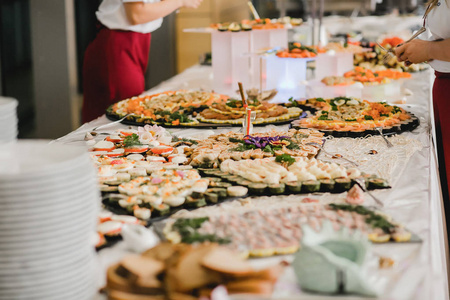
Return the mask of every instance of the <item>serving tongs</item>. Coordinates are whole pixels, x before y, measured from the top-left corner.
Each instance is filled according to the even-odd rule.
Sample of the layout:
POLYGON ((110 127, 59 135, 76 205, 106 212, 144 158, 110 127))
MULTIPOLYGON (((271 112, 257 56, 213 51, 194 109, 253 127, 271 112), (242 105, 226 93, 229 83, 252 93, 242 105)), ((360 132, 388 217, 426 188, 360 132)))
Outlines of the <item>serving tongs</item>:
POLYGON ((382 137, 386 143, 388 148, 394 147, 394 145, 388 140, 383 132, 381 127, 375 127, 375 128, 379 133, 382 137))
POLYGON ((115 124, 120 123, 130 116, 132 114, 128 114, 118 120, 106 124, 100 125, 95 127, 85 134, 85 140, 89 140, 93 139, 94 136, 101 135, 107 135, 111 133, 101 133, 95 132, 98 130, 103 128, 108 127, 115 124))
MULTIPOLYGON (((377 42, 377 44, 382 50, 386 52, 382 59, 383 64, 387 64, 395 55, 395 47, 388 50, 386 49, 377 42)), ((421 27, 412 37, 403 43, 404 44, 405 44, 413 40, 426 31, 426 29, 425 27, 421 27)))
POLYGON ((357 185, 366 193, 381 207, 385 207, 384 206, 383 202, 376 197, 367 189, 365 184, 365 180, 364 180, 360 178, 355 178, 357 179, 354 179, 357 185))
POLYGON ((323 147, 323 146, 318 143, 314 142, 308 142, 310 143, 306 143, 306 145, 310 145, 318 148, 321 149, 322 152, 332 157, 333 158, 341 159, 346 161, 350 163, 356 167, 360 166, 359 165, 359 164, 346 158, 341 155, 332 154, 326 151, 323 147))

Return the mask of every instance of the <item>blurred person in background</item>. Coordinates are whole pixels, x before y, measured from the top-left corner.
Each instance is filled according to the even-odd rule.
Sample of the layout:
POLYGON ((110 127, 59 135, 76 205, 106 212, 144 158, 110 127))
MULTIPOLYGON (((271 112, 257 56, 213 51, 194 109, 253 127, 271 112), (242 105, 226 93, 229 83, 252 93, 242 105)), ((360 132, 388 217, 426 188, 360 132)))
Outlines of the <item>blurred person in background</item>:
MULTIPOLYGON (((438 150, 441 181, 445 203, 449 206, 448 186, 450 186, 450 100, 449 92, 450 90, 450 0, 434 0, 429 2, 425 15, 425 24, 430 32, 432 37, 428 41, 417 39, 405 44, 399 46, 395 49, 395 53, 400 61, 404 61, 408 64, 415 63, 420 63, 428 61, 429 65, 435 70, 435 79, 433 89, 433 100, 436 131, 436 135, 438 150)), ((447 206, 447 216, 450 216, 450 210, 447 206)))
POLYGON ((95 14, 99 22, 97 35, 95 39, 88 47, 85 53, 83 65, 83 89, 84 93, 82 113, 82 122, 88 122, 104 114, 107 107, 116 102, 142 93, 145 88, 144 75, 147 67, 150 48, 151 33, 160 27, 162 23, 162 18, 183 7, 190 8, 197 8, 203 0, 103 0, 95 14))

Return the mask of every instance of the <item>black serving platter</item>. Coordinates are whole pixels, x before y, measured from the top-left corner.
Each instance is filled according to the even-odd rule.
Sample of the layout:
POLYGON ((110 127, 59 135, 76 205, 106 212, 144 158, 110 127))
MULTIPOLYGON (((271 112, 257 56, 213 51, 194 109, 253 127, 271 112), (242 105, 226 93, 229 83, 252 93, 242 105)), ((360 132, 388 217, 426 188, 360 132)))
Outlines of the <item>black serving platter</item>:
MULTIPOLYGON (((416 128, 420 126, 420 120, 413 113, 409 112, 407 113, 412 117, 409 120, 399 125, 387 127, 382 130, 383 134, 391 135, 396 134, 401 134, 401 133, 415 130, 416 128)), ((315 129, 325 134, 325 136, 342 137, 357 138, 364 137, 370 135, 380 135, 379 131, 373 129, 361 131, 341 131, 329 130, 315 129)), ((313 107, 308 105, 299 105, 300 108, 305 111, 310 111, 312 115, 318 110, 313 107)), ((292 121, 289 128, 297 129, 309 129, 305 127, 296 126, 292 121)), ((305 113, 295 120, 299 120, 308 116, 305 113)))
MULTIPOLYGON (((135 120, 134 116, 130 116, 124 120, 120 123, 133 126, 156 125, 171 128, 198 128, 213 129, 227 127, 242 127, 242 124, 230 124, 208 123, 201 122, 190 125, 189 126, 189 122, 182 125, 173 125, 169 123, 163 123, 150 120, 146 120, 142 122, 135 120)), ((287 120, 283 120, 270 123, 254 124, 252 125, 255 126, 280 125, 289 124, 300 117, 294 117, 296 118, 291 118, 287 120)), ((121 117, 108 111, 107 110, 106 116, 109 120, 114 121, 121 119, 121 117)), ((300 118, 306 116, 306 112, 301 114, 300 118)))

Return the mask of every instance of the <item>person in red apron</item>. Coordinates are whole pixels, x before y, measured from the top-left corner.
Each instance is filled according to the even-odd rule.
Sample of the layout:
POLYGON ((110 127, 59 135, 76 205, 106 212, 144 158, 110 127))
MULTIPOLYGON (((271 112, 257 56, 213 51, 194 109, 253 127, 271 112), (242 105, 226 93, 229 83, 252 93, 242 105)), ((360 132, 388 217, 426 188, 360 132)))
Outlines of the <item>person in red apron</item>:
POLYGON ((99 24, 99 31, 95 39, 86 49, 83 65, 83 99, 82 118, 83 122, 88 122, 104 114, 107 107, 118 101, 141 94, 145 88, 144 76, 147 66, 152 32, 161 26, 163 17, 182 7, 197 8, 203 0, 103 0, 96 14, 99 24))
MULTIPOLYGON (((425 23, 432 36, 429 41, 417 39, 396 48, 395 53, 400 61, 404 61, 408 64, 428 61, 430 66, 435 70, 435 80, 433 88, 433 100, 437 142, 439 159, 439 166, 444 199, 449 200, 448 189, 450 185, 450 80, 450 1, 446 0, 435 0, 430 1, 425 16, 425 23)), ((447 210, 450 216, 450 210, 448 207, 447 210)), ((448 205, 448 201, 443 202, 448 205)))

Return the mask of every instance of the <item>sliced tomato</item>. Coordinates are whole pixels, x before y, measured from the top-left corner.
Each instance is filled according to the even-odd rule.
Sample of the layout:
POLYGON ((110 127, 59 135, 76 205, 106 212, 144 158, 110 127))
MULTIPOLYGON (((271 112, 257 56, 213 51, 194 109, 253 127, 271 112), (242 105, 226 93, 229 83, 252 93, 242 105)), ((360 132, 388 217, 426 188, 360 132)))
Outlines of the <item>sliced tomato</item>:
POLYGON ((148 147, 135 148, 129 147, 131 148, 125 148, 125 154, 136 153, 142 153, 147 151, 148 149, 148 147))
POLYGON ((119 137, 120 138, 111 138, 111 136, 107 136, 105 140, 115 143, 117 143, 123 141, 123 139, 119 137))
POLYGON ((130 136, 136 133, 136 132, 131 131, 121 130, 120 133, 121 134, 124 136, 130 136))
POLYGON ((160 154, 158 155, 165 153, 171 153, 173 151, 173 147, 169 146, 157 146, 159 147, 155 147, 150 150, 155 154, 160 154))

